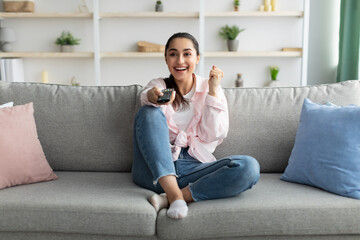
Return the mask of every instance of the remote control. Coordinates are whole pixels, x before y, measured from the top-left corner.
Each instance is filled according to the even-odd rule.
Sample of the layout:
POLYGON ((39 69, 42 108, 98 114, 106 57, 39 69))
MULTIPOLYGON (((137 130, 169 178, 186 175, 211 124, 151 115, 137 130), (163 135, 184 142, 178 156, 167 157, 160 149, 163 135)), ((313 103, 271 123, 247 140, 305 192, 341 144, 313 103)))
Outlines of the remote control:
POLYGON ((163 96, 160 96, 157 101, 159 103, 164 103, 169 102, 173 91, 175 90, 171 88, 167 88, 169 89, 164 89, 162 90, 163 94, 163 96))

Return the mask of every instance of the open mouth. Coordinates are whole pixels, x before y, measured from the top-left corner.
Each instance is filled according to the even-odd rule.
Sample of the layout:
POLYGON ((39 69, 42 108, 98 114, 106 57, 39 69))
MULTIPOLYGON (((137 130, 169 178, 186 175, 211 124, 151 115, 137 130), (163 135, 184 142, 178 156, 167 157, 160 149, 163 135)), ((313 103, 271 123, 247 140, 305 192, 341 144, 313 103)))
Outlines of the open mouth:
POLYGON ((187 67, 175 67, 174 69, 178 72, 182 72, 187 70, 187 67))

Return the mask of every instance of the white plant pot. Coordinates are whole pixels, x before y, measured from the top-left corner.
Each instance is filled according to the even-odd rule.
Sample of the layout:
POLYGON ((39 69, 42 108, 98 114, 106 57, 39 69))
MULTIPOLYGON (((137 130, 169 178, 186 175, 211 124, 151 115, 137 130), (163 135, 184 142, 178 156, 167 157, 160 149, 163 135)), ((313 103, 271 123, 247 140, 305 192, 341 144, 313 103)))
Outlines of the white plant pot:
POLYGON ((74 50, 74 46, 72 45, 61 45, 60 47, 60 51, 63 52, 73 52, 74 50))
POLYGON ((273 80, 269 81, 266 85, 268 87, 277 87, 281 86, 281 85, 278 79, 277 80, 273 80))
POLYGON ((158 12, 163 12, 164 9, 162 4, 156 4, 155 7, 155 11, 158 12))

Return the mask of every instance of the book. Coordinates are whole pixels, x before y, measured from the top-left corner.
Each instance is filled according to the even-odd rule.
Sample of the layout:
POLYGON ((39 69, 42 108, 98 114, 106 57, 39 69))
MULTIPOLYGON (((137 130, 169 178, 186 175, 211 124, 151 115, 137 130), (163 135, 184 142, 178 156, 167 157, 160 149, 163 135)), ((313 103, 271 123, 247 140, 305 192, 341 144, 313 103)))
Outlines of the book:
POLYGON ((297 51, 302 52, 302 48, 282 48, 282 51, 297 51))

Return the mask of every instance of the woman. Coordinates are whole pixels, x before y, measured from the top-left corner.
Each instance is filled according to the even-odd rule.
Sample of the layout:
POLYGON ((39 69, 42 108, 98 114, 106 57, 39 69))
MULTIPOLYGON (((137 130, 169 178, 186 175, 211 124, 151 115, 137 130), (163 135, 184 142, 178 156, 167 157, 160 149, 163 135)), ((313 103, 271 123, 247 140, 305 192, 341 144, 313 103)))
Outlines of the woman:
POLYGON ((198 43, 194 37, 188 33, 177 33, 170 37, 165 47, 165 60, 170 72, 170 77, 165 79, 161 78, 150 81, 140 95, 140 99, 143 106, 136 115, 134 126, 134 157, 132 173, 134 182, 138 185, 156 192, 165 194, 152 196, 149 200, 154 207, 158 210, 170 204, 167 215, 172 218, 178 219, 186 217, 188 210, 187 203, 194 201, 200 201, 234 196, 252 187, 259 180, 259 164, 255 159, 249 156, 231 156, 218 160, 211 154, 227 135, 229 123, 227 102, 220 84, 224 73, 214 65, 210 72, 208 80, 194 74, 195 69, 200 59, 198 43), (175 89, 168 103, 157 103, 158 98, 163 95, 161 89, 171 88, 175 89))

